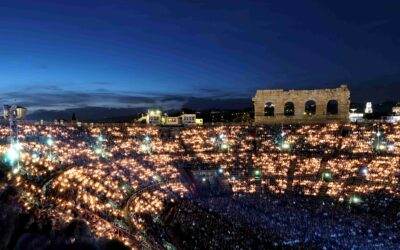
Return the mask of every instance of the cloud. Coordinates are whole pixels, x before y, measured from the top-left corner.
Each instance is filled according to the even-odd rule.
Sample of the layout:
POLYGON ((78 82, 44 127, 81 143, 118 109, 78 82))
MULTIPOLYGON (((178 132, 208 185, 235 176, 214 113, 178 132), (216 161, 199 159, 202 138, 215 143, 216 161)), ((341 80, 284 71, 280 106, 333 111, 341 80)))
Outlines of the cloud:
POLYGON ((30 92, 51 91, 60 91, 63 89, 57 85, 53 84, 35 84, 34 86, 30 85, 22 88, 21 90, 26 92, 30 92))
MULTIPOLYGON (((98 90, 94 92, 72 91, 63 90, 57 87, 43 87, 31 89, 25 88, 20 91, 0 92, 0 97, 4 103, 12 103, 16 99, 18 104, 24 105, 30 110, 46 109, 49 110, 58 110, 70 108, 78 108, 90 106, 107 107, 149 107, 156 106, 162 103, 167 106, 170 102, 184 101, 183 100, 169 99, 165 99, 169 96, 162 95, 150 97, 138 94, 122 93, 115 93, 104 90, 98 90)), ((177 104, 171 103, 175 106, 177 104)))
POLYGON ((117 117, 118 118, 129 119, 141 112, 151 108, 160 108, 167 112, 173 110, 178 110, 185 107, 198 110, 210 109, 214 108, 219 109, 241 109, 252 106, 250 97, 242 98, 240 91, 229 89, 203 88, 193 89, 191 93, 174 94, 159 92, 137 92, 133 91, 119 92, 113 92, 104 87, 95 88, 91 91, 78 91, 66 90, 56 84, 36 84, 29 86, 25 86, 13 91, 1 92, 0 97, 4 104, 11 103, 16 99, 17 103, 28 108, 28 115, 29 119, 41 119, 50 120, 63 118, 64 119, 70 119, 72 113, 76 113, 83 120, 99 120, 117 117))
POLYGON ((160 101, 165 102, 169 102, 173 101, 178 102, 183 102, 187 100, 188 99, 182 96, 168 96, 166 97, 165 97, 160 101))

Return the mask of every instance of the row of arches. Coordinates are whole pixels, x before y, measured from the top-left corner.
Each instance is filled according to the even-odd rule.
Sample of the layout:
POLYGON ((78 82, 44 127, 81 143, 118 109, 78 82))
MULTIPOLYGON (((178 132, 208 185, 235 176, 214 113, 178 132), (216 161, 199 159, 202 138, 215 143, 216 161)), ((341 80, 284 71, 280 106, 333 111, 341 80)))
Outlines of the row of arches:
MULTIPOLYGON (((315 101, 314 100, 310 100, 305 103, 304 111, 304 115, 311 116, 316 114, 316 108, 317 106, 315 101)), ((337 100, 331 100, 327 103, 326 110, 326 114, 330 115, 334 115, 338 114, 338 104, 337 100)), ((287 116, 294 116, 295 114, 295 107, 294 103, 289 101, 284 104, 284 115, 287 116)), ((274 116, 275 114, 275 104, 271 102, 266 102, 264 108, 264 116, 274 116)))

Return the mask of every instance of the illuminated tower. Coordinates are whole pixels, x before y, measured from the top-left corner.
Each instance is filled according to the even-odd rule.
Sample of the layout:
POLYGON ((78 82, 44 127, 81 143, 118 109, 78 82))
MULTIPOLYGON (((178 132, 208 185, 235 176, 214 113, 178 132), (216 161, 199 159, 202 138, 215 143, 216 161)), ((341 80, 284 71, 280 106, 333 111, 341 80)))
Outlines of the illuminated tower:
POLYGON ((371 102, 367 102, 366 105, 365 110, 365 114, 372 114, 373 113, 372 104, 371 102))
POLYGON ((5 105, 4 106, 4 118, 8 118, 10 127, 10 139, 11 143, 16 142, 17 140, 18 133, 17 114, 17 108, 18 108, 16 104, 11 105, 13 106, 5 105))

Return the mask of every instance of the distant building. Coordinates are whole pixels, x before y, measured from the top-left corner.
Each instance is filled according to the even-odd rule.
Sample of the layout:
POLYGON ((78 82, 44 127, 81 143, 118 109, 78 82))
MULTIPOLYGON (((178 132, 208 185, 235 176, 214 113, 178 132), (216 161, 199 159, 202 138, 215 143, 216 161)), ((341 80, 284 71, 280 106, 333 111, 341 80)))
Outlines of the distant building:
POLYGON ((77 119, 75 113, 72 114, 71 122, 72 124, 76 124, 77 123, 77 119))
POLYGON ((365 112, 363 113, 368 114, 372 114, 373 113, 372 104, 371 102, 368 102, 366 103, 365 112))
POLYGON ((204 120, 200 119, 196 119, 196 114, 187 114, 183 113, 182 115, 178 116, 168 116, 165 112, 164 116, 160 110, 148 110, 148 113, 144 116, 138 119, 139 122, 146 122, 146 124, 153 125, 179 126, 183 125, 184 126, 197 125, 195 124, 202 125, 204 120))
POLYGON ((393 115, 391 116, 386 117, 386 121, 390 123, 395 123, 400 122, 400 104, 395 105, 392 109, 393 115))
POLYGON ((358 122, 363 120, 364 118, 364 114, 362 113, 356 113, 356 110, 358 109, 350 109, 349 120, 352 122, 358 122))
POLYGON ((62 119, 55 119, 54 122, 55 125, 64 125, 64 120, 62 119))
POLYGON ((201 118, 196 118, 196 123, 195 121, 196 125, 200 126, 203 125, 203 119, 201 118))
POLYGON ((146 118, 146 123, 149 124, 154 125, 158 125, 162 123, 162 115, 160 110, 149 110, 147 115, 146 118))
MULTIPOLYGON (((17 106, 16 111, 15 109, 16 115, 15 113, 17 120, 26 120, 27 108, 21 106, 17 106)), ((4 105, 3 108, 3 113, 4 119, 8 119, 9 118, 9 114, 11 107, 10 105, 4 105)))
POLYGON ((195 125, 196 123, 196 114, 183 114, 180 116, 181 124, 184 125, 195 125))
POLYGON ((397 116, 400 116, 400 104, 398 104, 392 108, 392 112, 397 116))
POLYGON ((250 113, 248 112, 234 112, 236 113, 232 113, 232 121, 235 122, 242 122, 240 123, 246 122, 250 122, 251 120, 250 113))
POLYGON ((224 111, 216 110, 212 110, 211 112, 210 110, 210 115, 211 121, 212 123, 223 122, 224 122, 224 111))
POLYGON ((179 125, 180 125, 180 117, 170 117, 166 116, 164 119, 163 124, 170 126, 179 125))

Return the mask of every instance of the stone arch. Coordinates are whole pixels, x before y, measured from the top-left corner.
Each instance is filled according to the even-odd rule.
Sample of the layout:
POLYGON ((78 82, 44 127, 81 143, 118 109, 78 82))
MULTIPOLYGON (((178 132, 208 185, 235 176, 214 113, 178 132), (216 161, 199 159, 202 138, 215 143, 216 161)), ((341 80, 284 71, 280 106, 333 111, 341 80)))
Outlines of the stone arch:
POLYGON ((313 100, 308 100, 305 104, 304 114, 310 116, 315 115, 316 113, 316 102, 313 100))
POLYGON ((275 107, 274 103, 270 102, 266 102, 264 106, 264 116, 274 116, 275 114, 275 107))
POLYGON ((287 116, 294 116, 295 114, 295 106, 293 102, 289 101, 284 104, 284 115, 287 116))
POLYGON ((329 100, 327 104, 326 111, 327 115, 337 115, 338 113, 338 101, 336 100, 329 100))

